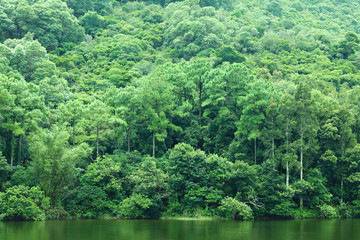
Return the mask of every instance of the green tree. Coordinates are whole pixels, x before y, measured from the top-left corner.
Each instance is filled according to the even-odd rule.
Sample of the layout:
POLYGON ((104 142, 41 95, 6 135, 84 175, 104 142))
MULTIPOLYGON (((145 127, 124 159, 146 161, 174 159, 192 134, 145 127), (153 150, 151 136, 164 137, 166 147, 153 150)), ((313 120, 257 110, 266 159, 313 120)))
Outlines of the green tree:
MULTIPOLYGON (((91 130, 95 130, 95 140, 96 158, 100 158, 100 139, 101 133, 105 134, 106 133, 102 131, 109 129, 109 126, 111 122, 110 115, 110 110, 108 106, 103 102, 97 99, 94 99, 91 103, 91 104, 87 106, 86 113, 90 122, 88 123, 91 130)), ((93 134, 89 137, 92 138, 93 134)))
POLYGON ((64 2, 57 0, 51 1, 39 0, 30 5, 27 0, 13 1, 10 3, 6 0, 1 4, 5 12, 12 12, 10 19, 18 26, 16 30, 11 37, 22 38, 28 32, 34 33, 35 38, 48 50, 53 50, 62 43, 67 42, 73 42, 77 43, 84 40, 84 30, 79 26, 78 21, 64 2))
MULTIPOLYGON (((314 143, 317 132, 318 125, 317 120, 314 115, 314 109, 313 103, 311 98, 311 94, 309 86, 303 82, 302 82, 297 86, 295 95, 296 105, 297 133, 299 137, 298 144, 299 144, 300 166, 300 180, 304 180, 304 151, 309 151, 311 145, 315 144, 314 143)), ((302 209, 303 202, 301 197, 300 200, 300 206, 302 209)))
POLYGON ((68 131, 71 136, 72 140, 72 145, 75 146, 76 142, 77 129, 78 125, 81 121, 81 120, 84 116, 85 111, 85 107, 83 103, 79 100, 74 99, 76 100, 70 100, 65 103, 66 104, 61 104, 58 109, 59 122, 63 123, 64 125, 68 127, 68 131))
POLYGON ((202 59, 196 59, 190 62, 190 64, 184 70, 187 72, 188 76, 188 80, 193 82, 195 84, 196 88, 196 94, 195 99, 197 99, 198 105, 198 111, 199 125, 201 126, 203 111, 202 107, 204 98, 203 96, 204 92, 205 74, 212 69, 212 64, 208 59, 204 59, 200 58, 202 59))
POLYGON ((125 199, 123 201, 119 206, 119 216, 125 218, 136 218, 145 217, 145 210, 146 210, 152 205, 152 201, 144 195, 136 193, 125 199))
POLYGON ((1 127, 10 134, 8 143, 9 151, 6 155, 10 161, 10 165, 13 166, 16 160, 16 149, 18 150, 17 155, 17 164, 22 164, 24 160, 22 151, 24 138, 37 129, 41 124, 45 124, 47 120, 45 115, 47 111, 42 98, 39 95, 38 89, 35 85, 26 82, 20 76, 16 76, 16 78, 8 78, 2 74, 2 79, 0 82, 0 90, 5 94, 3 98, 4 104, 1 108, 5 110, 2 114, 1 127))
POLYGON ((4 185, 8 179, 10 171, 11 171, 10 165, 7 162, 5 158, 0 151, 0 190, 2 190, 4 189, 4 185))
POLYGON ((187 144, 181 143, 175 146, 171 151, 169 157, 169 181, 170 191, 180 197, 178 198, 183 198, 188 191, 197 186, 206 186, 208 181, 206 177, 206 157, 205 153, 199 150, 194 150, 194 148, 187 144))
MULTIPOLYGON (((117 120, 118 124, 117 124, 119 131, 125 130, 126 134, 127 150, 129 153, 131 150, 131 139, 133 135, 134 126, 136 125, 140 118, 138 117, 141 104, 137 89, 133 86, 126 86, 125 88, 115 89, 111 89, 106 93, 105 100, 107 104, 111 107, 115 118, 117 120)), ((116 133, 121 134, 122 132, 116 133)))
POLYGON ((95 11, 103 14, 107 12, 111 11, 113 2, 114 1, 108 0, 63 0, 67 5, 70 8, 74 10, 74 14, 77 18, 78 17, 87 13, 90 11, 95 11))
POLYGON ((117 160, 110 157, 106 157, 104 158, 98 158, 92 163, 88 166, 85 172, 80 179, 81 184, 84 188, 93 189, 98 188, 105 192, 108 200, 113 201, 112 205, 116 205, 123 199, 125 194, 124 191, 124 179, 126 175, 127 167, 117 160))
POLYGON ((94 12, 89 11, 83 16, 79 18, 79 22, 83 27, 84 25, 85 31, 86 33, 92 36, 95 36, 98 31, 102 29, 106 26, 106 23, 104 17, 101 16, 94 12))
POLYGON ((140 163, 138 167, 133 168, 131 172, 127 177, 132 190, 132 194, 140 194, 147 198, 151 200, 152 204, 145 212, 151 217, 160 217, 160 211, 163 210, 165 201, 168 199, 167 186, 168 188, 167 182, 168 176, 160 169, 156 166, 156 162, 151 159, 146 159, 140 163))
POLYGON ((294 129, 298 123, 295 120, 295 111, 294 107, 295 101, 295 97, 289 94, 284 94, 281 99, 279 110, 279 114, 277 117, 278 127, 284 135, 284 144, 280 148, 284 153, 282 156, 282 165, 285 165, 286 171, 286 186, 289 187, 290 171, 291 167, 296 167, 295 161, 297 160, 296 149, 293 142, 294 134, 294 129))
POLYGON ((221 205, 219 208, 220 211, 224 212, 224 215, 229 218, 235 219, 248 220, 253 218, 253 214, 252 210, 249 206, 244 203, 240 202, 234 198, 228 197, 221 201, 221 205))
POLYGON ((259 79, 249 84, 249 90, 247 94, 239 99, 239 105, 242 106, 242 114, 240 119, 237 124, 238 126, 237 134, 247 134, 248 140, 254 140, 254 163, 257 164, 257 140, 261 134, 261 133, 265 119, 266 110, 270 103, 273 97, 274 92, 273 87, 270 83, 265 80, 259 79))
POLYGON ((39 132, 31 137, 30 149, 32 161, 30 168, 32 173, 36 176, 36 184, 44 191, 46 196, 50 198, 53 205, 61 203, 68 195, 69 188, 75 183, 77 171, 76 167, 89 157, 91 151, 87 144, 82 144, 72 148, 68 145, 69 135, 66 131, 58 128, 53 129, 47 129, 39 131, 39 132))
POLYGON ((141 108, 140 112, 147 125, 147 129, 152 133, 152 156, 155 157, 156 147, 156 140, 160 141, 164 141, 167 135, 167 127, 176 127, 169 121, 169 117, 170 117, 174 108, 174 98, 172 94, 172 90, 173 86, 165 81, 164 80, 164 74, 160 71, 161 72, 153 71, 155 72, 148 77, 143 78, 137 82, 138 86, 138 92, 141 104, 141 108))
POLYGON ((45 220, 46 216, 45 211, 50 207, 50 203, 49 198, 45 196, 43 191, 41 191, 39 187, 35 187, 31 188, 19 185, 7 189, 4 193, 0 193, 0 214, 1 218, 8 220, 45 220))

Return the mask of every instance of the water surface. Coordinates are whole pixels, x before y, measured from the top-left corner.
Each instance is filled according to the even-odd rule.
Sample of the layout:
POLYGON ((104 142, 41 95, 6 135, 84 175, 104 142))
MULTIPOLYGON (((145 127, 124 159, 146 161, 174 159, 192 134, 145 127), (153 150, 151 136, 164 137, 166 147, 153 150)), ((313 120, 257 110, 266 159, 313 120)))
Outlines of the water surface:
POLYGON ((103 240, 200 240, 298 240, 353 240, 360 239, 360 219, 339 219, 335 220, 260 220, 243 222, 227 221, 187 221, 165 220, 84 220, 59 221, 31 222, 0 222, 0 240, 7 240, 103 240))

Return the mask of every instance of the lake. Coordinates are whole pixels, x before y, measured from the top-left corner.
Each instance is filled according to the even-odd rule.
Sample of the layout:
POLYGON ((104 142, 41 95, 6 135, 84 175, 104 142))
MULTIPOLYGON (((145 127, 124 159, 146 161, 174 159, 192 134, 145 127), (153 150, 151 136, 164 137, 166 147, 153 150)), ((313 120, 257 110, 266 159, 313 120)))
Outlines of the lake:
POLYGON ((260 220, 243 222, 237 221, 199 221, 157 220, 76 220, 56 221, 34 222, 0 222, 0 240, 7 240, 103 240, 192 240, 290 240, 353 240, 360 239, 360 219, 347 219, 313 220, 260 220))

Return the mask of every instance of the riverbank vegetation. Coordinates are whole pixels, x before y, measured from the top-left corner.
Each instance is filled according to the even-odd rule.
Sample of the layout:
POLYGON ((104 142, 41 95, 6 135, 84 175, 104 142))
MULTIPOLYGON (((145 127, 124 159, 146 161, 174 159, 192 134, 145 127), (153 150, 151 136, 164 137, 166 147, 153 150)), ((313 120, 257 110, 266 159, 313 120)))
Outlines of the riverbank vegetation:
POLYGON ((37 220, 67 218, 100 218, 221 217, 245 220, 257 217, 311 218, 358 217, 360 213, 360 71, 360 3, 351 0, 301 1, 275 0, 235 0, 135 1, 95 0, 84 1, 52 0, 1 0, 0 8, 0 220, 37 220))

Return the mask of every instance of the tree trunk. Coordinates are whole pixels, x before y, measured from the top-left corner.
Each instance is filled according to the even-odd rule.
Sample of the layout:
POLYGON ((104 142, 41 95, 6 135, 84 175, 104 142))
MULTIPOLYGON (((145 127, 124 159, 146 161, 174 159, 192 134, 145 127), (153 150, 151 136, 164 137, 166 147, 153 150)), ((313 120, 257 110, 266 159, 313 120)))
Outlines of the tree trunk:
POLYGON ((128 152, 132 151, 131 150, 130 140, 131 132, 131 119, 128 123, 127 138, 128 152))
POLYGON ((155 151, 156 137, 156 131, 153 131, 153 148, 152 155, 155 159, 155 151))
POLYGON ((301 144, 300 151, 300 180, 303 180, 303 147, 301 144))
POLYGON ((128 147, 127 145, 127 151, 130 152, 131 151, 130 140, 130 129, 128 129, 127 132, 127 143, 128 147))
POLYGON ((99 158, 99 126, 97 123, 97 130, 96 128, 97 136, 96 144, 97 154, 97 158, 99 158))
MULTIPOLYGON (((301 138, 300 155, 300 180, 303 180, 303 121, 302 123, 303 119, 302 117, 301 120, 301 138)), ((300 209, 304 208, 303 207, 303 199, 301 196, 300 201, 300 209)))
POLYGON ((257 163, 257 140, 255 136, 254 143, 254 161, 256 165, 257 163))
MULTIPOLYGON (((19 137, 19 142, 18 157, 18 163, 21 163, 22 151, 22 141, 23 137, 21 134, 19 137)), ((25 164, 24 161, 23 164, 25 164)))
POLYGON ((198 108, 199 114, 198 112, 199 116, 199 124, 201 127, 202 112, 202 89, 203 87, 201 81, 199 84, 199 104, 198 108))
MULTIPOLYGON (((303 148, 302 143, 301 141, 300 156, 300 180, 303 180, 303 148)), ((304 208, 303 207, 303 199, 301 196, 300 201, 300 209, 304 208)))
POLYGON ((237 213, 234 209, 232 212, 232 220, 235 220, 236 218, 236 213, 237 213))
POLYGON ((10 166, 12 167, 14 166, 15 150, 15 139, 13 135, 10 143, 11 147, 10 160, 10 166))
MULTIPOLYGON (((343 187, 344 183, 343 176, 342 177, 344 169, 343 167, 343 163, 341 161, 341 170, 340 185, 340 190, 341 202, 343 202, 343 187)), ((343 158, 345 153, 344 148, 344 142, 342 142, 341 147, 341 152, 342 150, 341 157, 343 158)))
MULTIPOLYGON (((289 124, 287 124, 286 129, 286 154, 288 154, 289 146, 289 124)), ((289 184, 289 162, 287 158, 286 167, 286 185, 288 188, 289 184)))
POLYGON ((301 118, 301 128, 300 132, 301 130, 300 138, 301 142, 300 149, 300 180, 303 180, 303 134, 304 136, 303 127, 303 118, 301 118))
POLYGON ((286 187, 289 187, 289 163, 287 160, 286 165, 286 187))
POLYGON ((73 125, 73 129, 72 138, 73 146, 75 146, 75 125, 73 125))
POLYGON ((275 168, 275 148, 274 137, 272 137, 272 159, 274 170, 275 168))
POLYGON ((340 192, 341 198, 341 202, 343 202, 343 186, 344 182, 342 176, 341 178, 340 192))

